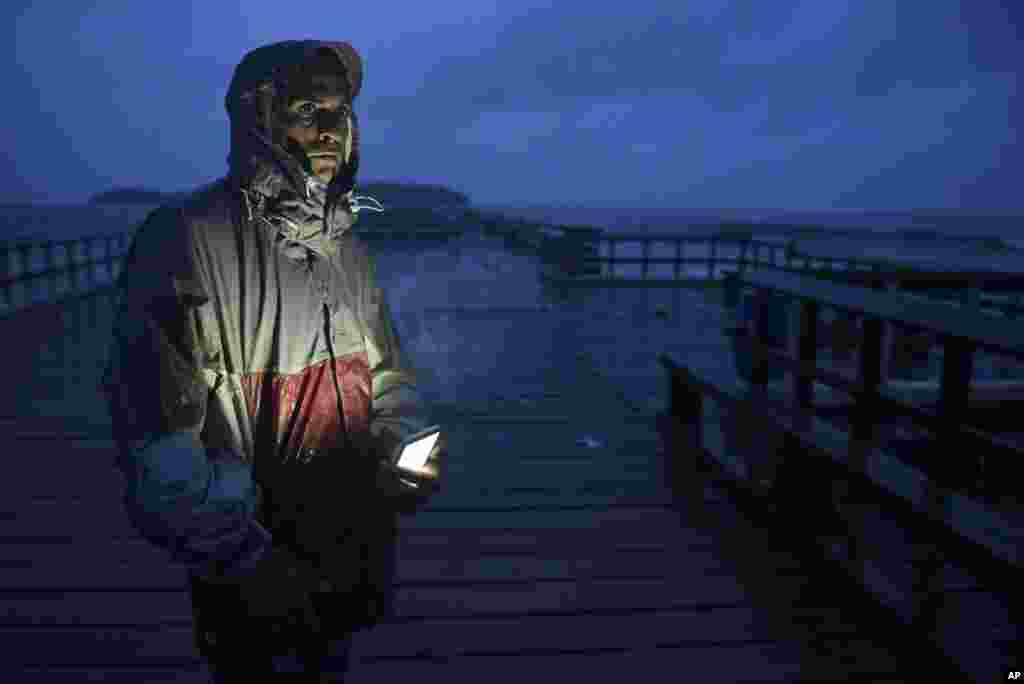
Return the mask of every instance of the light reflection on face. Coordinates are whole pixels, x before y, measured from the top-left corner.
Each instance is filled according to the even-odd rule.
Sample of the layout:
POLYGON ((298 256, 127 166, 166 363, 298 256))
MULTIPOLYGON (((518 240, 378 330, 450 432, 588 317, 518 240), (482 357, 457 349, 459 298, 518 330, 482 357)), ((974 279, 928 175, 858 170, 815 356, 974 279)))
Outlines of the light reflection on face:
POLYGON ((287 140, 301 148, 309 159, 311 174, 328 184, 343 162, 348 128, 347 85, 343 77, 335 73, 318 73, 294 80, 288 87, 287 110, 284 114, 284 132, 287 140))

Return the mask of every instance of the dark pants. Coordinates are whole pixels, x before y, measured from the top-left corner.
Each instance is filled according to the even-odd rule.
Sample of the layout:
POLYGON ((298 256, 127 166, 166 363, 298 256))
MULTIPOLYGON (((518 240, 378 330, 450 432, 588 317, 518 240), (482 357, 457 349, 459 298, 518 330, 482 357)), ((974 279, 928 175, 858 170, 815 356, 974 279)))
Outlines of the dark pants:
MULTIPOLYGON (((274 675, 282 673, 276 669, 274 655, 258 648, 235 652, 215 650, 208 655, 213 684, 253 684, 264 680, 275 681, 274 675)), ((288 681, 322 684, 343 684, 348 667, 351 638, 330 643, 323 643, 296 654, 302 671, 302 676, 290 677, 288 681)))
POLYGON ((343 682, 348 663, 351 637, 356 625, 339 624, 337 620, 352 613, 346 607, 324 605, 324 594, 313 594, 314 604, 322 620, 333 616, 329 632, 319 637, 290 634, 273 630, 271 625, 259 625, 246 615, 246 610, 230 586, 209 585, 190 576, 189 589, 192 603, 196 646, 199 652, 209 663, 215 683, 252 682, 254 675, 259 675, 255 682, 276 673, 275 657, 285 658, 293 653, 309 677, 291 681, 328 682, 343 682))

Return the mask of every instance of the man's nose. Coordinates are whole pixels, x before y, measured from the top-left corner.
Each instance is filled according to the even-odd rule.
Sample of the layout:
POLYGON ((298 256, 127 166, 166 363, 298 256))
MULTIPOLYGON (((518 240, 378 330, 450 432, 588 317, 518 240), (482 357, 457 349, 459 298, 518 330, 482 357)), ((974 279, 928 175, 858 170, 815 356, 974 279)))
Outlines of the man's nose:
POLYGON ((318 142, 325 147, 338 147, 341 143, 340 136, 335 131, 320 131, 318 138, 318 142))
POLYGON ((326 142, 325 136, 332 136, 336 141, 340 141, 342 128, 344 127, 345 119, 342 112, 321 111, 317 121, 320 141, 326 142))

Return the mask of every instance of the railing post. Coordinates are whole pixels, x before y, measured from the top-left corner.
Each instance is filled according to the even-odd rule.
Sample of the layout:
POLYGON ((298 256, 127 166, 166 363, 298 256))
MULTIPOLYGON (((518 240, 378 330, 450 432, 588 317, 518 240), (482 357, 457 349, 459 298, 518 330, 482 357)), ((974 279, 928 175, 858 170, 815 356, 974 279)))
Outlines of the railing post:
POLYGON ((965 423, 968 414, 970 385, 973 369, 974 345, 968 340, 942 335, 939 341, 943 348, 943 363, 939 395, 938 412, 943 433, 937 435, 944 452, 954 456, 943 461, 945 475, 953 481, 968 482, 976 485, 983 485, 985 467, 983 455, 965 445, 958 429, 965 423))
POLYGON ((675 241, 675 250, 674 273, 674 280, 680 280, 680 272, 682 264, 682 248, 683 242, 681 238, 677 238, 675 241))
POLYGON ((738 270, 741 277, 745 274, 747 263, 747 253, 750 243, 748 240, 743 240, 740 244, 740 254, 738 270))
POLYGON ((714 281, 717 250, 717 245, 718 241, 717 237, 712 237, 710 245, 708 264, 708 275, 707 277, 709 282, 714 281))
POLYGON ((27 277, 31 272, 30 264, 32 244, 20 245, 19 249, 21 260, 21 271, 19 275, 22 293, 22 305, 27 307, 30 303, 32 298, 31 296, 33 292, 32 280, 27 277))
POLYGON ((14 283, 9 282, 13 279, 12 256, 12 251, 10 247, 0 245, 0 254, 2 254, 3 262, 2 269, 0 273, 7 282, 3 283, 1 296, 3 305, 5 309, 10 309, 12 305, 11 289, 14 283))
MULTIPOLYGON (((911 540, 911 562, 912 566, 911 607, 910 623, 915 632, 929 637, 933 636, 938 626, 939 610, 943 595, 943 588, 937 580, 946 563, 946 554, 933 539, 927 537, 911 540)), ((936 485, 930 477, 923 482, 925 503, 930 519, 943 519, 948 496, 947 490, 936 485)))
POLYGON ((963 292, 962 299, 964 310, 975 312, 980 311, 981 291, 980 283, 976 280, 971 279, 966 285, 963 292))
POLYGON ((83 244, 86 255, 85 260, 86 275, 85 282, 86 290, 91 291, 95 288, 96 282, 94 270, 95 264, 92 251, 93 241, 93 237, 84 237, 83 244))
POLYGON ((768 344, 769 332, 768 310, 771 293, 767 288, 757 287, 755 291, 752 316, 755 335, 753 342, 750 346, 752 354, 751 385, 766 389, 769 376, 769 368, 768 359, 765 353, 768 344))
POLYGON ((872 444, 878 415, 878 402, 881 366, 882 320, 873 316, 869 316, 864 319, 864 328, 859 357, 858 379, 862 387, 861 393, 856 397, 853 416, 849 450, 851 465, 863 466, 863 463, 855 463, 857 459, 862 459, 872 444))
POLYGON ((646 279, 648 274, 648 262, 650 258, 650 248, 651 240, 644 238, 642 245, 642 279, 646 279))
MULTIPOLYGON (((802 364, 815 365, 817 357, 817 331, 820 313, 820 304, 814 300, 806 300, 798 303, 798 329, 796 335, 791 335, 791 347, 795 347, 793 357, 798 359, 802 364)), ((814 387, 815 383, 813 377, 802 377, 794 372, 794 385, 793 394, 795 398, 796 406, 801 415, 810 418, 814 405, 814 387)))
POLYGON ((612 280, 615 276, 614 270, 615 266, 615 254, 617 242, 615 238, 609 238, 609 253, 608 264, 609 268, 608 273, 608 278, 612 280))
POLYGON ((704 448, 703 432, 703 396, 701 392, 680 380, 676 371, 669 371, 669 401, 670 413, 680 424, 693 426, 694 445, 698 451, 704 448))
POLYGON ((51 301, 56 299, 58 294, 59 276, 57 269, 55 253, 56 243, 52 242, 47 242, 45 246, 44 268, 51 272, 46 276, 49 293, 49 298, 51 301))
MULTIPOLYGON (((896 332, 897 324, 891 321, 882 321, 882 332, 880 366, 880 383, 885 384, 891 376, 891 370, 894 353, 894 345, 899 342, 900 336, 896 332)), ((895 294, 900 290, 899 281, 881 276, 872 283, 872 289, 895 294)))
POLYGON ((105 254, 107 274, 109 281, 109 285, 113 285, 115 280, 114 271, 114 252, 115 238, 111 237, 108 237, 105 242, 105 254))
MULTIPOLYGON (((864 332, 860 351, 858 379, 863 391, 857 395, 853 409, 847 463, 854 473, 867 473, 867 458, 873 445, 873 440, 878 412, 878 393, 882 331, 881 320, 874 317, 867 317, 864 322, 864 332)), ((846 569, 859 583, 864 584, 865 556, 862 549, 865 531, 864 520, 864 506, 868 503, 860 499, 863 495, 859 476, 837 477, 832 484, 833 502, 847 526, 846 545, 846 569)))

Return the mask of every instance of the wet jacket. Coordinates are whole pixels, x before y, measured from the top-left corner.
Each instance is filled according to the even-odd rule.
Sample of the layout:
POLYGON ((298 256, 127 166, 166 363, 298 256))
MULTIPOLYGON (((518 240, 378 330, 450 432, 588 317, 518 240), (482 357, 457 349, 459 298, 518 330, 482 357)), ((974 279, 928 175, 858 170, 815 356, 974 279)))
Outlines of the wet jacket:
MULTIPOLYGON (((375 496, 374 475, 385 444, 428 425, 427 409, 416 392, 416 379, 397 336, 384 292, 377 283, 373 257, 350 231, 341 236, 331 257, 298 261, 287 257, 246 194, 256 182, 269 186, 293 181, 259 155, 269 153, 244 135, 244 125, 258 120, 257 111, 242 112, 241 97, 261 84, 267 68, 300 59, 322 45, 344 51, 357 94, 362 70, 348 45, 303 41, 262 48, 254 69, 252 59, 238 67, 227 102, 233 125, 231 168, 227 176, 149 214, 137 230, 119 276, 117 312, 102 388, 107 400, 125 484, 124 506, 137 531, 188 568, 194 584, 228 580, 247 572, 273 544, 288 544, 315 558, 331 591, 341 594, 364 591, 389 606, 393 579, 396 515, 375 496), (330 499, 327 509, 312 505, 330 499)), ((355 130, 351 126, 347 148, 351 183, 355 130)))

